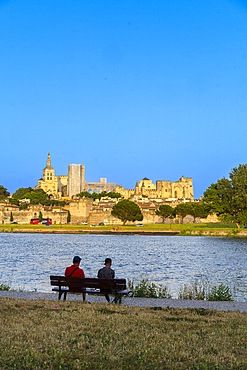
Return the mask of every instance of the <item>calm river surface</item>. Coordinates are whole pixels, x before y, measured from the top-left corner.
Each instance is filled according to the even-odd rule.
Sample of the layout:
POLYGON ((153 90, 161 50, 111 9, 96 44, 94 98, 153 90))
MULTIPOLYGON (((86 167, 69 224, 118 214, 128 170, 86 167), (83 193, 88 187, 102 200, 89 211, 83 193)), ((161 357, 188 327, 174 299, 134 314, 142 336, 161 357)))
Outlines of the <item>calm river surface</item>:
POLYGON ((81 265, 87 277, 96 277, 98 269, 102 267, 105 257, 111 257, 113 261, 113 267, 116 273, 116 277, 132 279, 137 283, 143 278, 147 278, 154 283, 166 285, 173 298, 177 298, 179 290, 186 284, 191 284, 197 280, 209 281, 210 285, 217 285, 221 282, 231 287, 235 301, 247 301, 247 239, 233 239, 217 237, 144 236, 103 235, 33 234, 20 234, 0 233, 0 282, 10 285, 12 289, 43 292, 51 292, 49 276, 55 274, 63 275, 66 266, 71 264, 74 255, 80 255, 83 259, 81 265))

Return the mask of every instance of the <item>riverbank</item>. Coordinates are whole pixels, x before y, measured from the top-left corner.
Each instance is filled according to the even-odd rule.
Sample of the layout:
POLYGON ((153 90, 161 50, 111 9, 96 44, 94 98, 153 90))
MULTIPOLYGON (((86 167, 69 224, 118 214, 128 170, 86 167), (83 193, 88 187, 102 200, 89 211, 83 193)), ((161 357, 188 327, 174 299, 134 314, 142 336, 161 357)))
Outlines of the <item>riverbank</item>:
POLYGON ((228 227, 224 225, 212 224, 152 224, 140 226, 131 225, 121 226, 123 225, 115 226, 107 226, 73 225, 68 224, 62 225, 50 225, 52 226, 38 225, 4 224, 0 225, 0 232, 9 233, 32 233, 55 234, 71 234, 120 235, 157 235, 174 236, 178 235, 183 236, 207 236, 240 237, 247 238, 247 229, 244 228, 238 229, 232 226, 228 227))

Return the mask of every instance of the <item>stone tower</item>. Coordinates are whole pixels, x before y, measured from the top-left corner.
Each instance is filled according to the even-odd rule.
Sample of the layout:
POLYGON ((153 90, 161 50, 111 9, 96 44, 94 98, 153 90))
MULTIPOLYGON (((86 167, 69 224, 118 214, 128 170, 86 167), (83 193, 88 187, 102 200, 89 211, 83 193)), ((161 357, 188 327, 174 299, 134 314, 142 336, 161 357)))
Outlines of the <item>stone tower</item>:
POLYGON ((80 164, 70 164, 68 167, 68 196, 71 197, 74 195, 78 194, 83 191, 85 191, 85 166, 80 164))
POLYGON ((52 168, 50 154, 49 152, 46 163, 46 166, 43 170, 43 174, 42 179, 39 180, 37 188, 41 188, 42 189, 51 197, 56 198, 59 196, 58 187, 58 180, 56 175, 55 177, 55 172, 53 166, 52 168))
POLYGON ((48 182, 50 182, 54 180, 54 169, 51 165, 50 153, 48 153, 47 161, 46 162, 46 166, 43 170, 43 181, 48 182))

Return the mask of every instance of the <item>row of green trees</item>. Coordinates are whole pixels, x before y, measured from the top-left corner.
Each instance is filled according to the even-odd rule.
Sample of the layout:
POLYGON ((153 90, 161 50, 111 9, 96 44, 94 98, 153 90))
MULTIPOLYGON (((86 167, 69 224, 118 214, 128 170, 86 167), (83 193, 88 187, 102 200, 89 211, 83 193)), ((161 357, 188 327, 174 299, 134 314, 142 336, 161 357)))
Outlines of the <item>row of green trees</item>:
POLYGON ((106 197, 118 199, 122 197, 120 193, 110 191, 110 192, 105 191, 98 193, 92 192, 94 193, 90 193, 86 191, 85 191, 78 194, 76 195, 79 196, 81 198, 83 197, 90 198, 94 200, 99 199, 99 200, 104 197, 106 197))
MULTIPOLYGON (((183 203, 178 205, 174 208, 169 205, 161 205, 157 211, 156 209, 156 214, 162 218, 162 222, 165 222, 166 219, 173 219, 178 215, 181 219, 181 223, 183 223, 184 219, 187 215, 191 215, 194 219, 194 223, 197 217, 203 218, 208 216, 207 206, 202 203, 195 202, 193 203, 183 203)), ((143 221, 143 216, 140 207, 135 203, 129 200, 122 200, 116 204, 113 208, 111 213, 115 217, 119 218, 124 224, 128 221, 143 221)))
POLYGON ((47 206, 51 206, 49 205, 55 206, 55 205, 59 206, 63 206, 67 203, 64 201, 60 201, 52 199, 50 199, 48 195, 41 189, 34 189, 30 187, 28 188, 20 188, 14 193, 13 193, 11 198, 9 199, 10 203, 19 206, 19 209, 24 209, 29 205, 26 203, 19 202, 23 199, 28 199, 30 200, 30 204, 41 204, 47 206))
POLYGON ((161 205, 157 211, 156 209, 156 214, 160 216, 161 217, 163 222, 168 218, 168 219, 172 219, 176 217, 178 215, 181 219, 181 223, 183 223, 184 219, 187 215, 191 215, 193 217, 193 221, 194 223, 197 217, 202 218, 206 218, 209 213, 208 214, 208 209, 206 205, 202 203, 196 202, 192 202, 194 203, 182 203, 178 205, 174 208, 169 205, 161 205))

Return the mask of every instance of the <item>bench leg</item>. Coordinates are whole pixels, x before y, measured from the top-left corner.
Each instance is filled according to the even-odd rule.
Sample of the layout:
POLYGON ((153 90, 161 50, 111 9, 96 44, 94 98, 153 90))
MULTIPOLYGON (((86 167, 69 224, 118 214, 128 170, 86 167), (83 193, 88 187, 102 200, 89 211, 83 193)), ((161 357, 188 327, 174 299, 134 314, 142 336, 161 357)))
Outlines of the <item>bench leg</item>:
POLYGON ((116 294, 114 297, 114 298, 112 302, 113 303, 117 304, 117 303, 121 304, 122 302, 122 296, 120 294, 116 294))
POLYGON ((66 300, 67 292, 62 292, 61 290, 59 293, 58 300, 61 300, 62 295, 64 294, 64 300, 66 300))

